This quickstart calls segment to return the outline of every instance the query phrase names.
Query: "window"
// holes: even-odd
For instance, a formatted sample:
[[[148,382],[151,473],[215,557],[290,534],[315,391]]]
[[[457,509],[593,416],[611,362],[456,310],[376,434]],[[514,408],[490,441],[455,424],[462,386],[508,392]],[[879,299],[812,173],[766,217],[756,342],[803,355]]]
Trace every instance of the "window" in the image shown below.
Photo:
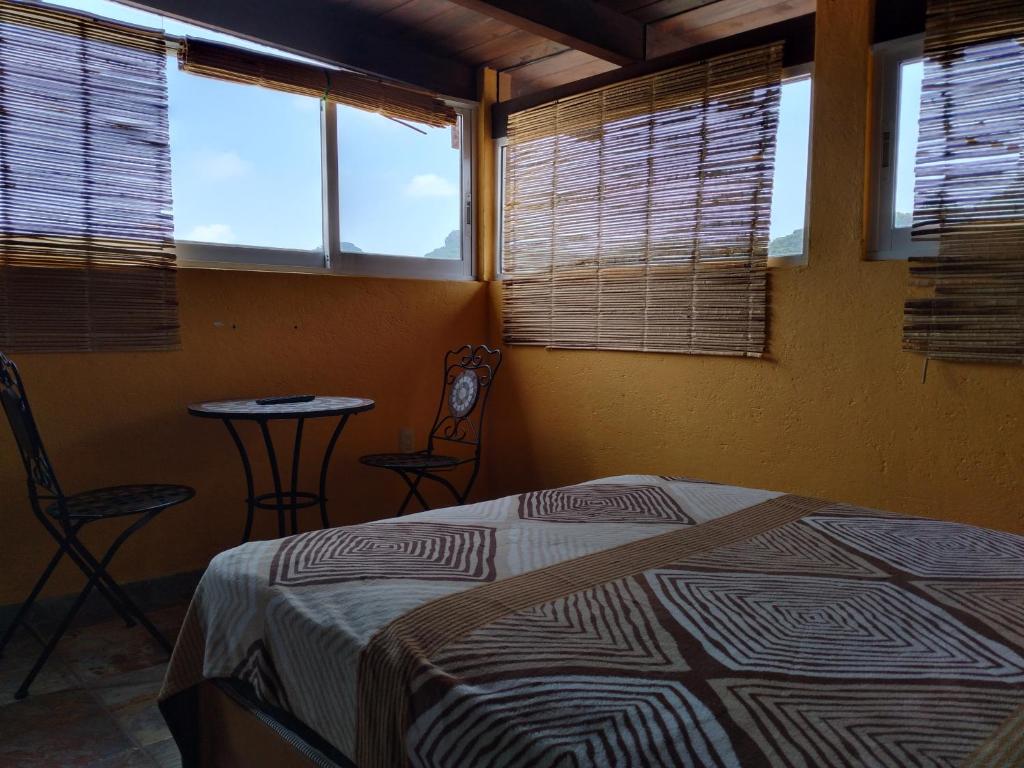
[[[169,62],[168,79],[175,230],[179,264],[268,266],[398,276],[456,278],[472,278],[473,251],[468,211],[471,200],[471,109],[458,108],[459,122],[453,129],[423,126],[309,97],[191,74]],[[198,37],[287,58],[307,60],[242,40],[103,0],[58,0],[57,4],[111,19],[163,29],[168,35]]]
[[[468,174],[469,157],[466,152],[462,117],[457,125],[445,128],[416,125],[339,104],[336,108],[339,231],[342,239],[339,248],[341,260],[357,266],[367,259],[367,254],[383,255],[409,266],[407,259],[430,259],[458,265],[463,253],[470,253]],[[383,267],[391,262],[377,260]]]
[[[787,72],[782,85],[776,146],[768,256],[771,261],[800,262],[805,260],[807,236],[806,219],[809,168],[811,101],[812,91],[812,78],[809,71],[792,70]]]
[[[869,256],[875,259],[905,259],[912,255],[929,255],[935,253],[934,242],[911,241],[911,233],[914,205],[915,173],[923,64],[922,59],[923,37],[918,35],[875,45],[875,91],[876,119],[873,129],[872,200]]]
[[[811,65],[786,69],[781,90],[775,164],[773,174],[773,189],[769,243],[769,266],[804,262],[806,255],[807,229],[806,217],[809,175],[810,130],[812,83]],[[506,139],[499,139],[496,148],[497,188],[496,195],[498,218],[496,245],[498,254],[503,254],[503,233],[504,183]]]

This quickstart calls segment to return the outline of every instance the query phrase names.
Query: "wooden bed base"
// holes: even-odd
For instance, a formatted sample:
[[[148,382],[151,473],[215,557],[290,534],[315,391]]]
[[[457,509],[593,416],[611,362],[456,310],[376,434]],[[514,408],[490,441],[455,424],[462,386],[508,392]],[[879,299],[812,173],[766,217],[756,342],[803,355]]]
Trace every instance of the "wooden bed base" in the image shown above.
[[[199,766],[205,768],[351,768],[351,764],[332,759],[305,738],[272,714],[257,706],[228,684],[220,681],[205,681],[198,687],[199,727]]]

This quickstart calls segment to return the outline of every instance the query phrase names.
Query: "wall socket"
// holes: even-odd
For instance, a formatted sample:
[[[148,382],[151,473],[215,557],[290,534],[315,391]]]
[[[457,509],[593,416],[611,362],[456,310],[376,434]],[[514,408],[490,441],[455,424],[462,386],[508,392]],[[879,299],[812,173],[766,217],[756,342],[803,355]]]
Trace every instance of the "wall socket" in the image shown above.
[[[404,453],[410,453],[415,451],[415,437],[414,430],[409,427],[401,427],[399,434],[399,450]]]

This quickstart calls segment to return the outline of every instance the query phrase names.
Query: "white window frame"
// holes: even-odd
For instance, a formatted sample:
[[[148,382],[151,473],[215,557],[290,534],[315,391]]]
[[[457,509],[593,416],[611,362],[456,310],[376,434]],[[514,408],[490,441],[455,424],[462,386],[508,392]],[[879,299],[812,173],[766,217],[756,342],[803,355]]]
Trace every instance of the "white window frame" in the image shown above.
[[[814,65],[812,61],[804,64],[786,68],[782,75],[782,82],[806,78],[810,78],[811,88],[810,117],[808,135],[807,167],[806,182],[807,191],[805,198],[803,247],[801,253],[768,258],[768,267],[804,266],[808,263],[810,196],[813,141]],[[495,244],[497,260],[497,279],[503,279],[505,274],[503,268],[504,200],[504,183],[507,136],[495,140],[495,199],[496,203]]]
[[[321,144],[323,251],[318,252],[246,245],[229,245],[182,240],[176,241],[178,267],[235,269],[449,280],[471,280],[475,278],[475,256],[473,232],[473,144],[476,107],[467,103],[449,101],[461,118],[460,216],[462,241],[460,259],[440,259],[369,253],[341,252],[342,235],[340,228],[337,108],[334,103],[321,101]]]
[[[911,227],[896,227],[894,217],[894,201],[896,190],[896,170],[898,166],[898,151],[901,66],[906,62],[921,59],[923,55],[923,33],[876,44],[873,48],[874,76],[873,102],[875,115],[872,126],[871,145],[870,221],[867,258],[874,260],[904,260],[912,256],[927,256],[936,254],[937,246],[934,242],[911,240]]]

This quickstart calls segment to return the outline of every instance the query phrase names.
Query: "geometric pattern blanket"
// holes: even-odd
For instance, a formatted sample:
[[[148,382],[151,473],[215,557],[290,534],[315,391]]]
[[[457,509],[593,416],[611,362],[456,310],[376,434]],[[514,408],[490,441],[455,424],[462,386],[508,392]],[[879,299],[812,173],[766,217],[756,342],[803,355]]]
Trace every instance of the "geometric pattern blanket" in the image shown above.
[[[1024,538],[1008,533],[775,493],[666,477],[624,476],[384,521],[247,544],[215,557],[195,594],[160,695],[165,706],[207,678],[243,680],[263,703],[287,712],[359,766],[794,766],[1024,766]],[[178,720],[172,727],[187,756],[190,727]]]

